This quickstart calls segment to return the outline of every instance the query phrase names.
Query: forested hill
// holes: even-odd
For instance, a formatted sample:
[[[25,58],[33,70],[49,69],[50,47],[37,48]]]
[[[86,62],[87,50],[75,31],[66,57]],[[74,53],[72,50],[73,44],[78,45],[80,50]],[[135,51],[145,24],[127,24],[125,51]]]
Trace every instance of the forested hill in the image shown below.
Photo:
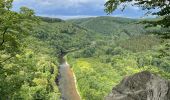
[[[56,49],[56,54],[59,55],[62,53],[65,53],[73,51],[79,49],[83,48],[91,44],[91,40],[92,42],[96,33],[89,31],[77,25],[75,25],[71,23],[55,18],[53,18],[41,17],[42,20],[38,26],[34,28],[34,33],[33,35],[38,38],[42,40],[44,40],[49,41],[50,45],[54,48]]]
[[[0,46],[0,100],[8,100],[6,99],[15,100],[21,99],[24,100],[59,100],[61,94],[59,91],[58,87],[55,82],[58,75],[59,62],[58,57],[63,53],[74,51],[79,49],[84,48],[90,44],[92,40],[91,34],[93,33],[80,27],[56,18],[46,18],[40,17],[38,24],[32,23],[28,23],[32,26],[31,30],[27,29],[27,35],[24,31],[13,34],[10,33],[14,31],[11,28],[10,31],[7,31],[7,36],[5,33],[4,44]],[[2,41],[2,35],[0,35],[0,41]],[[0,30],[1,33],[4,30]],[[19,26],[21,25],[16,24]],[[13,51],[16,50],[16,52]],[[21,27],[24,28],[26,27]]]
[[[148,2],[136,0],[135,5],[139,6],[149,11],[152,15],[163,16],[159,18],[146,20],[115,17],[105,17],[107,16],[88,18],[65,20],[55,18],[36,16],[43,12],[46,15],[55,15],[61,13],[62,15],[61,16],[82,14],[84,12],[74,12],[75,8],[71,14],[70,11],[74,3],[76,4],[81,2],[70,0],[71,4],[67,12],[62,13],[60,12],[67,10],[61,6],[61,8],[51,2],[42,3],[36,8],[37,14],[33,10],[26,7],[27,6],[33,8],[36,2],[25,2],[18,0],[0,0],[0,100],[59,100],[67,98],[72,99],[71,97],[84,100],[102,100],[111,93],[112,89],[121,90],[122,94],[127,93],[127,96],[132,96],[128,94],[135,91],[136,89],[139,94],[138,88],[143,89],[136,84],[137,83],[141,84],[140,79],[148,80],[152,79],[146,84],[153,83],[153,86],[162,91],[156,91],[158,95],[166,93],[168,96],[164,97],[168,100],[170,99],[168,93],[170,90],[165,89],[169,83],[165,80],[170,80],[170,31],[169,12],[170,14],[169,6],[167,6],[170,2]],[[105,5],[105,12],[109,14],[116,8],[127,0],[109,0]],[[152,93],[154,93],[155,88],[148,92],[141,92],[140,96],[146,96],[150,95],[152,98],[156,99]],[[128,78],[130,81],[124,81],[123,84],[124,89],[119,88],[120,81],[129,75],[133,75]],[[155,82],[151,76],[155,75],[159,77],[160,81]],[[161,10],[155,13],[151,11],[156,8],[161,8]],[[80,6],[87,7],[87,2]],[[96,4],[101,4],[96,2],[88,2]],[[135,73],[145,72],[142,74],[135,74]],[[69,2],[62,2],[64,5]],[[151,85],[146,89],[150,88],[153,89]],[[147,78],[142,75],[150,76]],[[118,85],[118,88],[112,88]],[[18,7],[23,5],[25,7]],[[59,12],[55,13],[55,11],[61,11]],[[163,84],[160,82],[166,83],[168,84]],[[154,79],[158,79],[156,76]]]
[[[30,34],[24,35],[25,31],[21,32],[20,31],[14,34],[12,33],[16,29],[11,29],[5,36],[5,42],[0,48],[0,84],[0,99],[4,100],[8,99],[15,100],[21,99],[26,100],[60,100],[61,94],[55,82],[58,75],[59,63],[58,56],[64,53],[67,61],[71,65],[76,77],[78,89],[82,98],[86,100],[102,100],[112,89],[126,75],[130,75],[143,70],[148,70],[160,75],[165,78],[170,78],[169,45],[169,40],[163,40],[154,35],[145,35],[147,31],[142,24],[138,24],[138,20],[124,18],[106,17],[79,19],[64,21],[57,18],[47,18],[40,17],[38,24],[32,23],[28,23],[34,27],[27,31]],[[0,35],[0,40],[2,40],[2,35]],[[20,26],[24,23],[20,24],[16,26]],[[15,49],[18,52],[14,52]]]
[[[96,33],[97,34],[91,34],[91,36],[94,36],[93,41],[93,45],[90,46],[77,51],[68,53],[66,57],[68,61],[71,65],[77,79],[78,87],[81,97],[86,100],[101,100],[111,92],[112,88],[120,82],[125,76],[129,75],[146,70],[161,76],[162,78],[170,79],[170,63],[169,59],[170,55],[170,40],[168,39],[161,38],[157,35],[152,34],[152,31],[157,31],[161,34],[160,26],[156,27],[145,28],[144,24],[139,23],[140,20],[112,17],[97,17],[95,18],[90,18],[78,19],[68,20],[68,21],[86,29]]]
[[[57,18],[44,17],[38,16],[40,20],[41,19],[43,21],[51,23],[58,22],[64,22],[64,20]]]
[[[131,35],[137,35],[145,33],[144,26],[145,25],[139,24],[139,21],[141,20],[127,18],[115,17],[96,17],[94,18],[75,19],[71,20],[68,21],[79,25],[87,29],[89,29],[99,33],[108,34],[120,35],[122,34],[130,36]]]

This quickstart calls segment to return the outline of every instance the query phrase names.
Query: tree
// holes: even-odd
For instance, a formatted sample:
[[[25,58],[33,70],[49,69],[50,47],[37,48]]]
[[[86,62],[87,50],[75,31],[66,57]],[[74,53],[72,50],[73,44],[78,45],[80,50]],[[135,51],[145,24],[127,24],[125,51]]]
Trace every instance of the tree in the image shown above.
[[[150,14],[160,16],[161,16],[163,17],[158,20],[154,21],[146,21],[143,23],[148,23],[148,24],[153,26],[160,25],[163,27],[169,27],[170,25],[170,1],[168,0],[110,0],[106,2],[105,5],[106,9],[104,10],[109,14],[111,13],[119,7],[117,6],[123,5],[123,9],[121,10],[124,10],[130,3],[133,6],[137,6],[143,8],[141,9],[146,10],[149,11],[145,14]]]
[[[34,11],[30,9],[25,7],[22,7],[21,6],[19,14],[18,12],[11,11],[12,7],[12,4],[13,0],[0,0],[0,50],[4,50],[11,54],[11,55],[15,55],[19,50],[20,44],[18,40],[21,40],[26,33],[28,33],[31,28],[33,24],[31,23],[35,22],[36,18],[34,14]]]
[[[1,84],[0,85],[0,99],[3,100],[11,100],[15,94],[19,91],[21,87],[24,83],[25,79],[24,75],[18,74],[20,73],[22,68],[22,64],[19,63],[19,59],[11,59],[13,58],[17,55],[15,54],[21,53],[22,46],[21,45],[21,39],[22,41],[25,37],[30,31],[29,31],[33,26],[33,22],[35,22],[36,18],[34,14],[34,11],[30,9],[25,7],[21,7],[20,12],[15,12],[11,10],[12,8],[12,6],[13,0],[0,0],[0,55],[3,54],[7,56],[5,57],[0,56],[0,83],[3,83]]]

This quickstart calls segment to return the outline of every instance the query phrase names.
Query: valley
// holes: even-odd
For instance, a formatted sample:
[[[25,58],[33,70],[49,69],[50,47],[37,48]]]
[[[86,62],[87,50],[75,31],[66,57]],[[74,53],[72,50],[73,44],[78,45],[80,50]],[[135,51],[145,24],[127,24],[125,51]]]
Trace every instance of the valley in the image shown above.
[[[158,75],[166,79],[170,79],[170,40],[159,37],[159,36],[151,33],[156,30],[161,31],[159,27],[145,28],[145,24],[139,24],[140,20],[134,19],[111,17],[106,17],[102,17],[68,20],[64,20],[49,18],[41,18],[39,25],[35,25],[32,30],[30,35],[26,38],[18,40],[23,45],[18,48],[23,49],[21,53],[16,55],[16,59],[12,59],[2,64],[1,75],[4,75],[2,69],[8,71],[7,75],[11,75],[9,80],[15,80],[15,76],[22,82],[16,82],[11,84],[18,86],[18,90],[14,90],[15,87],[6,87],[12,83],[8,81],[6,76],[5,84],[1,84],[0,86],[6,88],[7,91],[0,91],[2,93],[9,93],[9,91],[13,90],[10,95],[1,95],[0,99],[9,98],[9,96],[15,100],[20,98],[25,100],[29,99],[32,100],[36,99],[47,100],[58,100],[62,98],[64,100],[85,100],[102,100],[111,92],[113,87],[119,84],[124,77],[146,70]],[[5,59],[9,57],[6,47],[6,51],[1,51],[1,59]],[[15,65],[19,66],[21,67],[17,67],[17,73],[13,73],[11,69],[16,72]],[[65,54],[62,59],[60,58],[62,54]],[[55,83],[57,77],[58,84]],[[9,68],[4,66],[11,66]],[[65,64],[67,60],[68,64]]]
[[[59,0],[0,0],[0,100],[170,100],[170,0]]]

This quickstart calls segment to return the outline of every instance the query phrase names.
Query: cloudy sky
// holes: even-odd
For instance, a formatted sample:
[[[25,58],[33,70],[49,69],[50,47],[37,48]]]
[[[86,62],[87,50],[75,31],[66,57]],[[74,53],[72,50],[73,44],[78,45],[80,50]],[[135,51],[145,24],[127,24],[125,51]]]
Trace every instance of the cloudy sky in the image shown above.
[[[76,18],[85,17],[105,16],[107,16],[107,15],[104,11],[104,2],[105,4],[106,0],[14,0],[14,4],[13,10],[18,11],[21,6],[26,6],[30,8],[35,10],[36,14],[37,15],[41,16],[56,17],[64,19]],[[109,15],[110,16],[124,17],[133,18],[140,18],[145,17],[144,14],[145,12],[140,9],[141,8],[129,6],[126,10],[122,12],[120,9],[116,10],[113,14]]]

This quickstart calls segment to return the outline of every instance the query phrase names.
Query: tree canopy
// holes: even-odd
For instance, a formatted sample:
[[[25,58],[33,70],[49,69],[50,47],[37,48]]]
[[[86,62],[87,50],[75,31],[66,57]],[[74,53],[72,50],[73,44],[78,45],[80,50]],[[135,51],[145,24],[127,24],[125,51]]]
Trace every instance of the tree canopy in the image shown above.
[[[17,54],[14,52],[18,52],[19,44],[18,40],[21,39],[22,36],[29,32],[30,28],[32,27],[31,23],[35,22],[36,17],[35,19],[34,11],[30,9],[25,7],[21,7],[20,10],[20,12],[15,12],[11,10],[12,8],[12,4],[13,0],[0,0],[0,48],[1,50],[5,50],[12,54]]]
[[[141,9],[146,10],[149,11],[145,14],[150,14],[159,16],[163,16],[162,17],[160,20],[154,21],[150,21],[149,24],[152,25],[157,26],[155,25],[160,25],[164,27],[169,27],[170,25],[170,1],[168,0],[110,0],[106,2],[105,5],[106,9],[105,7],[105,11],[109,14],[111,13],[119,7],[117,6],[121,6],[119,5],[123,6],[122,10],[124,10],[130,3],[133,6],[137,6],[143,8]]]

